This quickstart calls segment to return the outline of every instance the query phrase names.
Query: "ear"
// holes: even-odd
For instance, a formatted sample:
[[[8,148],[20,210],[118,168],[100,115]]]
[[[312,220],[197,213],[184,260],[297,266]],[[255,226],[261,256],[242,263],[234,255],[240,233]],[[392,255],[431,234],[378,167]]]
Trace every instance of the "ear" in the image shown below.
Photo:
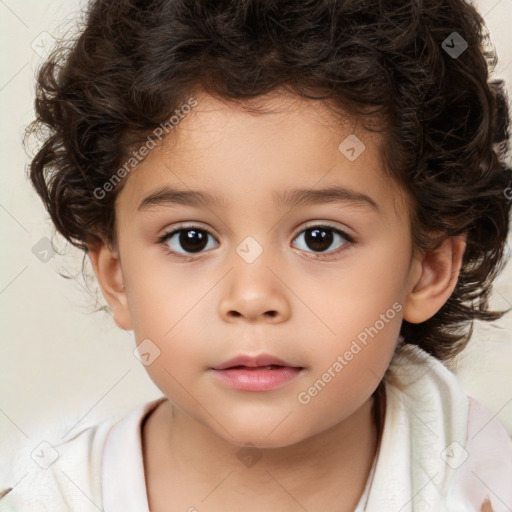
[[[434,248],[426,251],[422,257],[415,262],[416,270],[412,288],[405,301],[403,319],[411,323],[420,323],[427,320],[437,313],[450,297],[457,283],[466,245],[466,235],[459,237],[448,237],[444,239]]]
[[[90,260],[103,295],[112,310],[114,321],[118,327],[124,330],[131,330],[133,329],[128,307],[127,296],[124,284],[124,277],[122,271],[120,258],[116,251],[108,246],[103,242],[98,242],[97,244],[88,246]]]

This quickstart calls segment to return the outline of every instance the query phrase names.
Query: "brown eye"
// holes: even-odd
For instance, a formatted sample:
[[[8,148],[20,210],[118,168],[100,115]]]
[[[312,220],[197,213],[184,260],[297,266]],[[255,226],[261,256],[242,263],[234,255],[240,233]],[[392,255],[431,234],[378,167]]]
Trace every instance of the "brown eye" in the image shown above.
[[[208,247],[208,237],[213,237],[208,231],[194,227],[176,229],[160,238],[160,242],[168,245],[173,252],[183,255],[199,253]]]
[[[339,249],[352,240],[347,234],[340,230],[329,226],[313,226],[303,230],[295,240],[299,240],[303,236],[304,243],[299,248],[308,252],[318,252],[323,253],[329,250],[334,243],[335,249],[328,251],[334,253]]]

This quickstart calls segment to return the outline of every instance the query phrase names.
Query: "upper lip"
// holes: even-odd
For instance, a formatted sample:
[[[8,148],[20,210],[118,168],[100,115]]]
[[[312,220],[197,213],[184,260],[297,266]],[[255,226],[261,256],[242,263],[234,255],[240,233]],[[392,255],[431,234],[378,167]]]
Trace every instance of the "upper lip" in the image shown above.
[[[254,356],[243,354],[231,359],[220,365],[212,368],[216,370],[220,370],[236,366],[257,367],[264,367],[272,365],[295,367],[297,366],[284,361],[272,355],[264,354]]]

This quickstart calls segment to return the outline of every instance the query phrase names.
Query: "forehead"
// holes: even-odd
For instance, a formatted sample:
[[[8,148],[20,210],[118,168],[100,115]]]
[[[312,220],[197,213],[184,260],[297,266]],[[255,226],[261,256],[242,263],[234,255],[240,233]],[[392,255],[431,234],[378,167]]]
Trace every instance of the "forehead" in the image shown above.
[[[322,189],[342,186],[347,190],[373,197],[379,204],[397,193],[397,185],[392,186],[384,173],[380,150],[383,140],[383,135],[366,131],[353,119],[333,110],[324,101],[308,100],[289,94],[278,94],[237,104],[220,100],[204,93],[194,96],[198,103],[180,122],[161,144],[151,150],[145,160],[132,171],[117,200],[117,205],[124,215],[134,213],[148,196],[166,187],[183,191],[202,191],[211,205],[228,209],[236,203],[245,209],[252,205],[271,204],[277,208],[289,205],[289,189]],[[258,112],[251,111],[251,107],[260,108]],[[202,200],[196,196],[198,206]]]

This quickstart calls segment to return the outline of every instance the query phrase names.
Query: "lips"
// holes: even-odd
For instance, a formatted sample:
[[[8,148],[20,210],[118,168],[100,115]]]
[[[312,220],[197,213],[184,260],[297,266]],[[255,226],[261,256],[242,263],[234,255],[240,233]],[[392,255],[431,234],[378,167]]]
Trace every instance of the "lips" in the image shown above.
[[[215,370],[222,370],[230,368],[259,369],[277,369],[280,367],[303,368],[290,363],[289,363],[269,354],[262,354],[257,356],[244,355],[240,355],[220,365],[213,368]]]
[[[211,369],[212,373],[217,381],[228,388],[242,391],[263,392],[275,390],[284,386],[288,383],[294,381],[296,377],[303,374],[305,368],[296,365],[269,354],[263,354],[255,356],[243,354],[229,360]]]

